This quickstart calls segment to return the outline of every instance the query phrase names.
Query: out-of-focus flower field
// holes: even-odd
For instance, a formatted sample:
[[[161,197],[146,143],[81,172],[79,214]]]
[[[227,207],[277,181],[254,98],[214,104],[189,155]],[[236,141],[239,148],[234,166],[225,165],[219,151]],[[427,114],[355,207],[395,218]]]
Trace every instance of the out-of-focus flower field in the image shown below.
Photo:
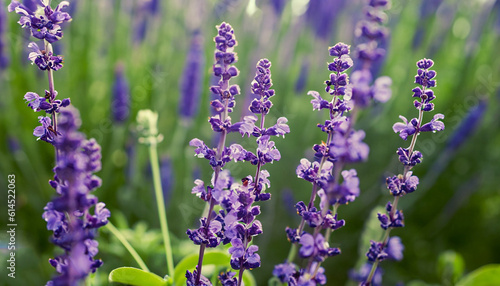
[[[206,205],[191,193],[196,177],[209,181],[212,171],[206,162],[195,157],[189,142],[195,137],[210,143],[214,136],[209,123],[214,45],[215,27],[223,21],[232,24],[238,43],[237,47],[239,76],[231,80],[241,87],[232,116],[234,122],[249,114],[248,106],[253,96],[250,91],[257,61],[266,57],[272,62],[273,108],[267,117],[271,123],[281,116],[287,117],[291,133],[274,140],[281,153],[281,160],[268,165],[271,200],[260,203],[263,234],[255,238],[263,265],[251,271],[258,285],[267,285],[275,265],[283,262],[291,248],[284,231],[287,226],[296,227],[300,222],[293,204],[300,200],[309,200],[311,185],[297,178],[296,169],[302,158],[313,159],[312,146],[326,139],[315,125],[324,121],[322,114],[312,111],[308,90],[322,91],[328,75],[326,63],[331,61],[327,48],[338,42],[356,46],[355,25],[363,16],[364,0],[281,0],[165,0],[71,0],[69,10],[74,20],[64,24],[64,39],[53,44],[55,52],[64,56],[64,68],[54,74],[55,85],[60,97],[71,99],[71,104],[80,110],[83,132],[102,146],[102,185],[95,193],[111,212],[110,221],[122,232],[153,272],[163,276],[167,270],[147,148],[138,143],[136,116],[140,109],[151,109],[159,114],[158,128],[164,139],[158,146],[162,181],[175,262],[199,250],[186,236],[186,229],[196,227]],[[406,143],[391,129],[399,115],[414,116],[415,110],[411,103],[417,60],[432,57],[437,74],[435,111],[444,114],[445,130],[435,134],[421,133],[416,147],[425,158],[414,172],[420,179],[419,190],[403,198],[399,205],[404,212],[406,227],[393,230],[405,246],[403,260],[383,262],[384,286],[410,282],[414,285],[448,285],[446,277],[468,273],[484,265],[500,263],[500,71],[500,0],[393,0],[386,25],[390,31],[385,60],[375,72],[392,78],[392,96],[387,103],[374,103],[359,113],[355,128],[364,130],[370,153],[366,162],[355,165],[360,182],[360,195],[355,201],[339,209],[339,217],[346,220],[346,226],[333,234],[329,245],[342,248],[342,254],[324,261],[329,285],[350,285],[349,272],[366,260],[367,244],[360,238],[375,225],[373,209],[385,205],[390,196],[384,179],[401,171],[396,149]],[[45,285],[55,271],[47,261],[60,251],[49,242],[51,234],[42,218],[43,208],[56,194],[47,182],[53,177],[54,147],[32,136],[39,115],[27,108],[23,97],[28,90],[42,94],[47,87],[46,75],[32,65],[28,57],[29,32],[20,28],[18,15],[6,11],[10,0],[0,0],[0,40],[4,45],[0,52],[0,211],[0,224],[4,230],[7,224],[7,176],[16,175],[16,279],[7,278],[8,233],[0,232],[0,280],[2,285]],[[138,266],[126,249],[105,227],[99,230],[99,257],[104,263],[85,285],[108,285],[108,274],[118,266]],[[234,177],[244,177],[256,171],[250,164],[227,163]],[[202,77],[185,77],[190,61],[198,56]],[[193,110],[189,113],[180,93],[187,86],[201,94],[186,105]],[[130,102],[121,106],[113,96],[119,88],[130,91]],[[240,133],[231,133],[227,140],[250,148],[249,140],[242,142]],[[454,265],[457,272],[462,262],[464,273],[448,274],[447,266]],[[114,114],[113,109],[122,108],[125,114]],[[198,46],[199,56],[192,48]]]

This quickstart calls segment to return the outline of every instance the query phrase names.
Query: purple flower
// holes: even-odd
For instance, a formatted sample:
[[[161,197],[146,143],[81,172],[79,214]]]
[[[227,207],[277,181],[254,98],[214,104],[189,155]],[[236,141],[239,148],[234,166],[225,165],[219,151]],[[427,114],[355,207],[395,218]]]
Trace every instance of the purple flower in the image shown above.
[[[223,286],[237,286],[238,284],[237,277],[235,277],[236,272],[225,272],[223,273],[222,273],[218,276],[219,280],[222,285]]]
[[[33,134],[34,136],[38,137],[37,140],[42,140],[47,142],[53,144],[55,139],[55,136],[59,134],[60,133],[56,133],[52,127],[51,119],[48,117],[40,116],[38,117],[39,121],[42,125],[35,128]]]
[[[417,189],[417,186],[419,182],[419,180],[417,176],[412,176],[412,172],[410,171],[406,173],[406,178],[405,178],[401,175],[386,178],[387,188],[392,192],[390,193],[394,196],[398,196],[413,192]]]
[[[16,13],[22,15],[18,23],[24,28],[29,28],[33,37],[40,39],[46,39],[50,44],[61,39],[63,35],[62,29],[60,25],[61,24],[72,20],[70,15],[62,10],[69,6],[69,1],[63,1],[58,4],[55,9],[50,8],[48,0],[42,0],[37,6],[36,12],[15,0],[13,0],[8,7],[8,11],[11,12],[15,11]]]
[[[243,243],[240,238],[235,238],[231,240],[231,246],[228,251],[231,255],[231,265],[233,269],[238,270],[242,269],[241,266],[243,266],[243,269],[251,269],[255,268],[260,267],[260,256],[255,252],[258,251],[258,246],[252,245],[245,249],[245,245]]]
[[[203,48],[203,37],[199,31],[194,31],[192,37],[190,47],[185,62],[184,70],[180,82],[179,88],[180,92],[179,109],[179,114],[185,119],[191,118],[197,114],[201,95],[201,86],[203,79],[203,75],[205,63]]]
[[[280,282],[285,283],[289,282],[290,278],[296,273],[296,265],[292,263],[286,262],[285,263],[279,264],[275,266],[273,272],[273,276],[277,277],[280,281]]]
[[[333,161],[342,160],[340,161],[348,163],[363,161],[368,158],[369,151],[369,147],[366,143],[362,142],[365,136],[365,132],[362,130],[356,131],[350,128],[349,127],[349,123],[346,121],[341,124],[334,134],[330,145],[328,149],[329,150],[328,154],[330,159],[333,159]],[[349,134],[345,133],[349,132]]]
[[[344,1],[334,0],[329,1],[309,1],[308,7],[306,13],[306,18],[316,35],[318,37],[322,39],[327,40],[332,37],[332,26],[334,26],[334,22],[338,19],[338,14],[342,9],[345,3]]]
[[[412,167],[422,162],[422,155],[420,151],[413,151],[412,155],[410,157],[409,151],[407,148],[403,148],[402,147],[398,148],[397,153],[399,155],[399,159],[401,163],[402,163],[406,166],[410,166]]]
[[[392,128],[395,133],[400,133],[399,135],[402,139],[407,140],[408,136],[410,136],[416,133],[419,127],[417,118],[412,118],[409,123],[405,116],[399,116],[403,123],[399,122],[394,124]]]
[[[403,227],[404,225],[404,218],[403,214],[401,210],[394,211],[394,215],[390,215],[391,212],[393,207],[391,203],[389,201],[386,206],[386,210],[388,215],[379,213],[377,214],[378,218],[381,223],[381,227],[385,230],[390,227],[392,228],[399,227]]]
[[[429,102],[436,98],[435,97],[434,92],[430,90],[423,91],[420,87],[417,87],[412,90],[414,92],[413,97],[416,97],[421,99],[421,101],[415,100],[414,103],[415,107],[418,109],[422,108],[422,110],[427,111],[432,111],[434,108],[434,104]]]
[[[421,85],[425,88],[435,87],[436,85],[436,80],[434,80],[435,75],[436,77],[436,72],[433,70],[428,70],[429,68],[433,66],[434,62],[430,59],[424,59],[418,61],[417,63],[418,71],[417,69],[417,74],[415,77],[415,83]]]
[[[385,251],[387,254],[389,259],[400,261],[403,259],[403,254],[404,246],[402,243],[400,238],[396,236],[394,236],[389,239],[387,243]]]
[[[130,114],[130,92],[129,85],[125,76],[124,71],[124,65],[120,63],[115,66],[114,82],[112,88],[112,97],[111,108],[112,118],[114,122],[119,124],[125,122],[128,118]]]
[[[355,200],[356,197],[359,196],[360,189],[359,188],[359,178],[357,177],[357,173],[355,169],[345,170],[341,173],[344,180],[341,184],[331,178],[326,182],[319,183],[324,190],[331,205],[333,205],[337,203],[342,204],[346,204]]]
[[[382,261],[388,257],[388,253],[384,252],[384,248],[383,243],[377,242],[372,240],[371,239],[370,244],[371,245],[369,250],[366,254],[367,257],[370,262],[381,261]]]
[[[196,281],[196,278],[198,274],[198,271],[196,270],[192,271],[194,272],[192,273],[188,270],[187,269],[185,276],[187,278],[186,285],[189,286],[212,286],[212,284],[209,279],[204,276],[200,274],[199,277],[199,281]]]
[[[271,73],[270,71],[271,63],[268,59],[260,59],[256,67],[257,71],[255,77],[251,84],[251,90],[254,95],[259,96],[259,98],[255,98],[251,103],[249,109],[252,113],[257,114],[268,114],[269,110],[272,106],[272,102],[268,99],[276,94],[274,90],[269,88],[272,86]]]
[[[333,164],[330,162],[325,162],[322,169],[319,171],[319,163],[315,162],[311,163],[311,162],[304,158],[300,160],[300,165],[296,168],[296,173],[298,177],[310,182],[313,182],[321,180],[326,180],[330,177],[330,173],[333,168]]]
[[[319,262],[323,261],[327,257],[336,255],[340,254],[340,249],[336,248],[332,248],[328,247],[328,243],[324,239],[323,235],[319,233],[314,237],[308,233],[304,233],[301,237],[299,243],[302,245],[299,251],[300,256],[304,258],[313,257],[315,261],[319,261]]]
[[[170,202],[171,197],[172,193],[172,189],[174,184],[174,177],[172,167],[172,163],[169,157],[165,156],[161,158],[160,163],[160,172],[161,180],[163,195],[165,202],[166,207]]]
[[[54,179],[49,182],[59,195],[46,205],[42,216],[47,223],[47,229],[53,231],[52,242],[65,250],[65,254],[50,260],[51,265],[56,268],[59,275],[52,280],[48,285],[75,285],[89,274],[94,272],[102,265],[102,261],[93,259],[98,251],[98,243],[94,240],[97,228],[106,224],[111,213],[105,207],[105,203],[99,203],[96,197],[90,193],[101,185],[101,180],[92,173],[100,170],[101,166],[100,162],[101,158],[99,145],[92,139],[87,141],[83,134],[78,131],[80,120],[77,111],[73,109],[66,109],[60,112],[59,121],[59,129],[62,133],[54,138],[54,144],[58,151],[57,165],[54,169],[55,174]],[[93,213],[90,208],[94,208]]]
[[[461,122],[447,142],[447,147],[451,149],[456,149],[466,141],[473,133],[478,127],[488,107],[488,99],[482,98],[477,105],[470,108],[467,114]]]
[[[433,119],[431,119],[431,121],[423,125],[422,126],[420,129],[421,132],[427,132],[431,131],[433,132],[440,131],[444,130],[445,126],[443,122],[439,121],[439,119],[444,119],[444,115],[439,113],[434,115]]]
[[[41,97],[37,94],[33,92],[27,92],[24,97],[27,103],[28,101],[28,106],[36,112],[40,111],[41,110],[47,110],[52,108],[51,104],[47,102],[45,97]]]
[[[28,46],[29,50],[31,51],[29,55],[29,59],[31,60],[33,64],[37,65],[40,70],[44,70],[51,69],[56,71],[63,67],[63,60],[62,56],[53,56],[52,52],[41,51],[37,44],[35,42],[31,42]]]

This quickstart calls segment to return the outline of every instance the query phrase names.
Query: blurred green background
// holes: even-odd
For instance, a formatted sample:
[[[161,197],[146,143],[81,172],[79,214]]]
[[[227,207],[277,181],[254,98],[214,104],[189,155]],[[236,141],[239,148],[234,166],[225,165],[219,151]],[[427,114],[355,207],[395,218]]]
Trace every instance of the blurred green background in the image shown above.
[[[312,145],[326,139],[316,124],[324,120],[324,114],[312,111],[307,90],[321,91],[328,76],[326,62],[331,60],[326,49],[339,41],[355,46],[354,28],[361,17],[365,1],[333,1],[311,17],[307,0],[282,1],[236,0],[185,1],[117,0],[73,1],[70,8],[74,20],[64,27],[64,38],[55,44],[55,52],[64,55],[64,68],[55,73],[55,86],[60,98],[70,97],[73,105],[81,111],[82,131],[102,145],[103,169],[99,174],[104,184],[95,193],[112,212],[111,221],[123,231],[153,272],[163,276],[166,269],[146,147],[137,143],[134,120],[139,109],[150,108],[159,113],[159,129],[165,139],[158,147],[162,158],[169,224],[173,237],[175,261],[198,250],[187,240],[186,229],[195,227],[205,204],[190,193],[196,177],[208,181],[211,175],[207,161],[194,158],[194,148],[188,146],[189,140],[196,137],[211,143],[212,133],[208,121],[215,27],[224,20],[232,25],[239,44],[236,48],[240,75],[230,81],[240,85],[242,91],[232,117],[235,122],[247,109],[257,59],[267,57],[272,63],[272,77],[276,94],[268,123],[281,116],[288,117],[291,134],[275,140],[282,156],[281,161],[267,167],[270,173],[272,200],[261,203],[264,234],[256,238],[263,266],[252,271],[260,285],[266,285],[274,266],[286,258],[290,246],[284,232],[286,226],[296,227],[299,221],[292,204],[310,197],[311,185],[296,177],[295,169],[302,157],[312,160]],[[489,263],[500,263],[500,188],[497,180],[500,176],[500,105],[500,1],[489,0],[461,1],[427,1],[393,0],[387,23],[391,33],[387,48],[387,57],[378,74],[392,77],[392,97],[386,104],[374,104],[360,113],[356,128],[365,130],[371,153],[367,162],[354,165],[361,181],[361,195],[353,203],[339,208],[339,216],[346,220],[346,226],[332,235],[331,245],[342,249],[342,254],[323,263],[331,285],[345,285],[348,273],[367,249],[360,246],[360,237],[373,208],[384,205],[391,198],[385,187],[385,177],[401,171],[395,150],[406,145],[391,129],[400,114],[410,118],[416,116],[411,97],[417,60],[425,57],[434,59],[438,82],[434,110],[445,115],[446,128],[442,133],[420,135],[416,148],[424,154],[424,162],[413,170],[422,182],[417,192],[403,198],[401,202],[407,226],[391,233],[402,238],[405,248],[403,262],[383,262],[384,286],[420,279],[428,283],[445,284],[438,269],[438,257],[449,249],[465,259],[465,273]],[[26,45],[33,40],[17,23],[19,16],[9,12],[2,37],[10,64],[0,71],[0,189],[7,190],[7,174],[16,174],[17,213],[17,279],[6,278],[7,233],[0,233],[1,279],[10,285],[43,285],[55,271],[47,262],[57,251],[49,241],[50,234],[42,217],[43,208],[55,193],[46,182],[53,176],[54,148],[31,135],[38,117],[26,105],[22,97],[28,91],[42,93],[47,87],[46,75],[30,64]],[[205,65],[200,83],[202,91],[197,114],[190,120],[183,120],[178,114],[179,86],[194,30],[199,30],[204,50]],[[119,242],[106,231],[100,230],[100,256],[105,263],[93,279],[93,285],[106,285],[108,272],[119,266],[137,266]],[[110,109],[115,66],[123,64],[131,95],[130,117],[120,125],[113,122]],[[250,164],[232,163],[227,166],[237,179],[256,172]],[[481,101],[485,107],[476,125],[463,121]],[[256,141],[232,133],[228,140],[253,149]],[[6,191],[1,197],[0,223],[3,229],[7,222]],[[470,131],[465,137],[454,137],[459,127]],[[0,0],[4,11],[10,0]],[[319,27],[312,24],[311,18],[321,22]]]

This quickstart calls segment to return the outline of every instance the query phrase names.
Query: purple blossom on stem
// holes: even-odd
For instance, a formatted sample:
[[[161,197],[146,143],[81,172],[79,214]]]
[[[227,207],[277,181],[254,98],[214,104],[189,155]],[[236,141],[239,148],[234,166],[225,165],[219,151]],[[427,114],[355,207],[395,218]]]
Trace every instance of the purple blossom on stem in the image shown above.
[[[297,229],[286,228],[287,236],[290,242],[300,244],[299,255],[308,259],[307,266],[291,275],[285,277],[290,285],[322,285],[326,283],[326,277],[322,274],[324,270],[320,265],[327,257],[340,254],[340,249],[329,247],[328,240],[331,232],[340,228],[345,225],[345,221],[338,218],[337,211],[338,205],[350,203],[359,195],[359,180],[354,169],[341,171],[344,162],[352,162],[366,159],[369,150],[367,145],[362,142],[364,132],[351,130],[349,120],[344,114],[353,107],[350,101],[352,94],[352,87],[346,72],[353,64],[353,60],[349,57],[350,47],[343,43],[339,43],[329,48],[329,54],[334,57],[333,61],[326,66],[330,72],[329,79],[325,81],[325,90],[332,98],[327,100],[314,90],[307,93],[313,97],[311,101],[314,110],[328,109],[329,118],[324,123],[316,125],[327,134],[327,141],[314,145],[315,157],[319,160],[312,162],[303,158],[295,171],[298,177],[312,183],[312,190],[311,197],[308,203],[300,202],[296,204],[297,213],[302,217],[301,223]],[[284,277],[281,273],[282,264],[275,267],[275,275],[280,275],[279,279],[283,281]],[[313,234],[303,231],[306,223],[314,229]],[[320,197],[319,209],[314,206],[316,195]],[[341,172],[343,180],[339,178]],[[324,230],[325,236],[320,232]]]
[[[199,258],[197,268],[193,273],[187,272],[186,277],[193,277],[193,285],[202,285],[203,281],[201,274],[204,252],[206,247],[217,247],[222,240],[223,230],[220,221],[224,220],[212,210],[216,205],[226,201],[229,194],[228,185],[232,181],[228,172],[221,172],[224,165],[231,160],[231,148],[225,147],[226,135],[230,132],[239,131],[241,123],[232,124],[230,115],[235,105],[234,96],[239,94],[240,89],[238,85],[230,85],[228,81],[239,73],[236,67],[232,66],[237,60],[236,53],[232,52],[237,44],[232,26],[224,22],[217,27],[218,32],[214,40],[216,47],[213,69],[214,75],[219,78],[218,84],[211,87],[211,91],[217,98],[210,103],[215,115],[208,119],[213,131],[220,134],[219,141],[216,148],[210,148],[202,141],[196,138],[190,141],[190,145],[197,147],[195,151],[196,155],[208,159],[214,172],[211,186],[207,186],[200,180],[195,181],[197,185],[192,191],[209,204],[208,215],[200,220],[201,224],[200,228],[187,231],[188,236],[195,244],[200,245]]]
[[[107,224],[110,213],[103,203],[90,193],[101,185],[101,179],[92,174],[101,169],[101,161],[100,147],[94,139],[86,140],[84,135],[78,131],[80,124],[79,113],[73,109],[66,109],[60,113],[59,119],[61,135],[56,138],[54,144],[58,151],[57,165],[54,169],[55,174],[54,179],[49,182],[59,195],[48,203],[44,210],[43,217],[47,224],[47,229],[53,231],[52,242],[64,250],[64,254],[48,261],[56,269],[59,275],[53,278],[47,285],[78,285],[89,274],[94,272],[102,265],[102,261],[93,259],[98,251],[98,244],[95,238],[98,228]]]
[[[266,164],[281,160],[281,155],[273,141],[270,141],[270,136],[283,136],[290,132],[286,118],[282,117],[278,119],[276,124],[269,128],[265,128],[265,119],[272,105],[270,98],[276,93],[271,88],[272,84],[270,67],[272,63],[266,59],[261,59],[256,66],[257,71],[251,87],[252,92],[257,96],[250,104],[249,109],[254,115],[246,116],[238,131],[243,135],[247,134],[256,137],[257,149],[255,153],[245,150],[240,144],[234,144],[229,147],[230,158],[236,161],[247,161],[256,166],[256,173],[254,177],[250,175],[242,179],[242,184],[233,184],[229,191],[223,192],[217,200],[223,208],[219,218],[224,222],[224,234],[222,239],[224,244],[231,242],[229,250],[231,257],[230,263],[232,268],[239,271],[236,285],[241,285],[244,270],[260,267],[261,263],[257,245],[249,245],[253,238],[263,232],[261,222],[255,218],[260,214],[260,206],[254,206],[254,202],[270,200],[271,195],[265,191],[270,187],[269,172],[261,168]],[[211,157],[210,152],[199,142],[192,142],[198,145],[200,155],[204,152]],[[227,282],[221,280],[222,285]],[[199,195],[204,196],[203,191]]]
[[[371,246],[367,254],[368,260],[373,263],[370,271],[362,285],[371,285],[374,280],[379,262],[388,257],[395,260],[401,260],[403,256],[402,251],[404,248],[399,237],[390,237],[390,233],[393,228],[404,226],[404,221],[403,212],[397,209],[398,202],[401,197],[412,192],[416,191],[419,182],[419,178],[413,174],[411,170],[414,166],[421,162],[422,158],[421,152],[414,150],[418,135],[422,132],[435,132],[443,130],[445,126],[440,120],[444,119],[444,115],[437,113],[429,123],[422,124],[424,112],[428,112],[434,110],[434,104],[429,102],[435,98],[434,92],[430,88],[436,86],[436,72],[430,69],[434,64],[432,60],[428,59],[423,59],[417,62],[417,75],[414,82],[420,86],[413,89],[413,96],[421,100],[415,100],[414,105],[418,111],[418,118],[414,118],[409,121],[404,117],[400,116],[404,123],[397,122],[393,126],[394,132],[399,134],[402,139],[407,140],[411,135],[411,142],[408,148],[398,148],[397,152],[400,161],[404,166],[404,173],[396,176],[391,176],[386,179],[387,188],[394,197],[393,203],[388,202],[386,206],[386,214],[378,213],[381,228],[385,230],[384,238],[381,242],[372,241]]]
[[[44,50],[42,52],[35,42],[31,42],[28,47],[31,51],[29,55],[29,59],[41,70],[45,70],[50,69],[56,71],[63,67],[62,63],[63,63],[63,56],[54,56],[52,51],[48,52]]]
[[[37,8],[35,11],[15,0],[13,0],[8,7],[9,12],[15,12],[21,15],[19,22],[18,22],[22,27],[30,30],[32,36],[39,39],[45,39],[47,42],[52,43],[61,39],[63,34],[60,24],[71,21],[72,19],[70,15],[62,10],[69,6],[69,1],[63,1],[58,4],[54,10],[49,5],[50,0],[42,0],[37,4]]]

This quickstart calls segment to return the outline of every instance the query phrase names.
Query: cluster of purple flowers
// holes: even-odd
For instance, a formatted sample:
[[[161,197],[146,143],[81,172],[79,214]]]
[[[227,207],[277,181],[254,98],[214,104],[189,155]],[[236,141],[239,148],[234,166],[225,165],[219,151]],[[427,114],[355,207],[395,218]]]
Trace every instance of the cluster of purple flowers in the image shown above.
[[[303,158],[296,170],[297,177],[312,183],[312,193],[309,203],[299,202],[295,205],[297,212],[303,219],[297,229],[287,228],[286,233],[290,242],[301,245],[299,252],[300,257],[308,260],[307,267],[298,270],[291,260],[275,267],[273,274],[282,282],[291,285],[324,285],[326,281],[321,263],[328,257],[340,254],[340,248],[330,248],[328,242],[331,232],[340,228],[345,225],[345,220],[339,220],[336,212],[339,205],[346,204],[353,201],[359,194],[359,180],[355,169],[341,171],[345,162],[354,162],[365,159],[368,154],[368,146],[361,141],[365,133],[350,130],[349,118],[345,114],[352,108],[351,95],[352,89],[346,72],[353,64],[353,60],[349,57],[350,47],[343,43],[339,43],[329,48],[329,54],[335,59],[327,66],[331,73],[329,79],[325,81],[326,86],[325,90],[332,96],[332,100],[324,100],[316,90],[308,93],[315,98],[311,101],[314,110],[328,109],[329,117],[323,124],[318,124],[319,128],[328,135],[326,142],[314,145],[316,161],[312,162]],[[306,222],[313,230],[312,234],[304,231]],[[318,195],[320,199],[319,209],[315,207],[315,200]],[[343,179],[341,183],[340,174]]]
[[[49,6],[50,0],[40,0],[35,11],[15,0],[12,0],[11,4],[8,7],[8,11],[11,12],[15,11],[18,14],[22,15],[18,23],[24,28],[29,29],[33,37],[41,40],[45,40],[50,43],[53,43],[61,39],[63,35],[61,24],[72,20],[71,16],[66,12],[61,11],[69,6],[69,1],[63,1],[58,4],[54,10]]]
[[[401,260],[403,256],[402,252],[404,248],[399,237],[396,236],[390,237],[390,231],[395,228],[404,226],[404,221],[403,212],[397,208],[399,198],[409,193],[416,191],[419,181],[418,177],[414,175],[411,169],[422,161],[422,155],[420,151],[415,150],[416,139],[420,132],[436,132],[444,129],[444,123],[440,121],[445,116],[438,113],[428,122],[424,124],[423,119],[424,112],[428,112],[434,110],[434,105],[431,101],[435,98],[434,92],[430,89],[436,86],[436,72],[430,69],[434,64],[432,60],[428,59],[423,59],[417,62],[418,71],[414,82],[420,86],[412,89],[413,97],[418,98],[414,101],[414,105],[418,112],[418,118],[414,118],[408,121],[404,116],[399,117],[404,121],[393,124],[393,129],[402,139],[406,140],[411,136],[411,142],[409,148],[398,148],[397,153],[399,157],[399,161],[403,164],[404,168],[403,174],[393,176],[386,179],[387,188],[394,197],[394,201],[386,204],[386,213],[377,213],[381,228],[385,231],[382,241],[371,241],[371,245],[369,250],[366,255],[368,259],[368,264],[371,269],[369,272],[364,271],[364,275],[358,275],[358,280],[361,281],[361,285],[381,285],[381,277],[374,278],[377,272],[378,263],[386,259]]]
[[[98,242],[94,239],[98,228],[107,224],[110,213],[103,203],[90,193],[101,185],[101,179],[92,174],[101,169],[101,152],[100,147],[94,139],[86,140],[84,135],[78,131],[80,124],[79,113],[74,109],[69,108],[62,110],[59,116],[59,128],[61,135],[55,138],[54,144],[58,151],[57,164],[54,170],[55,174],[54,179],[50,181],[50,185],[56,190],[58,196],[48,203],[44,209],[43,217],[47,223],[47,229],[53,231],[52,242],[64,250],[64,254],[48,261],[56,269],[59,275],[46,284],[52,286],[61,285],[77,285],[90,273],[94,272],[102,265],[102,261],[93,258],[98,252]]]
[[[365,18],[358,23],[356,29],[355,34],[361,43],[357,45],[354,54],[356,61],[355,71],[351,75],[351,79],[353,86],[352,97],[357,107],[364,108],[368,106],[372,99],[381,102],[386,102],[391,96],[390,86],[392,82],[390,78],[386,76],[379,77],[372,82],[373,78],[380,67],[386,53],[385,44],[389,34],[389,30],[382,25],[387,21],[387,16],[383,11],[389,8],[390,0],[369,0],[364,12]]]
[[[50,186],[55,189],[58,196],[48,203],[44,209],[43,217],[47,224],[47,229],[53,231],[52,242],[64,250],[63,254],[49,261],[59,274],[46,284],[52,286],[78,285],[90,273],[95,272],[102,264],[102,260],[95,260],[94,256],[98,253],[98,242],[94,240],[98,228],[105,225],[110,214],[104,203],[98,202],[97,198],[90,193],[101,185],[101,180],[93,174],[101,169],[101,156],[100,147],[94,139],[86,140],[84,135],[78,131],[81,121],[77,110],[69,107],[70,99],[56,99],[58,94],[54,86],[53,72],[62,68],[63,57],[54,55],[51,44],[61,39],[63,34],[60,24],[71,21],[71,17],[68,13],[63,11],[70,4],[66,1],[60,2],[55,9],[50,8],[50,0],[42,0],[32,7],[26,6],[15,0],[8,7],[9,12],[15,12],[21,15],[19,23],[23,28],[29,29],[33,37],[44,41],[44,47],[42,51],[34,41],[27,46],[30,50],[29,59],[41,70],[47,72],[49,87],[42,96],[34,92],[27,92],[24,97],[30,108],[36,112],[42,111],[51,116],[39,116],[38,120],[42,125],[35,128],[33,134],[40,140],[46,141],[54,146],[56,151],[56,163],[54,179],[49,182]]]
[[[220,133],[218,147],[212,149],[199,139],[191,140],[190,145],[196,147],[195,154],[208,160],[214,171],[210,185],[206,186],[202,180],[196,180],[192,192],[210,204],[208,216],[200,219],[200,228],[187,230],[188,236],[196,245],[200,245],[200,258],[198,266],[193,272],[187,271],[186,275],[188,285],[211,285],[208,279],[200,275],[204,249],[206,247],[215,247],[222,244],[232,243],[229,249],[231,256],[230,265],[235,270],[239,270],[238,278],[234,272],[223,273],[218,277],[223,285],[241,285],[244,270],[259,267],[261,263],[257,245],[251,244],[253,237],[262,233],[262,224],[256,217],[260,212],[260,207],[252,204],[257,201],[267,201],[272,196],[264,191],[270,187],[269,172],[261,168],[266,164],[280,160],[281,156],[270,136],[283,136],[290,132],[286,118],[282,117],[271,127],[265,128],[265,118],[272,106],[271,98],[276,93],[271,88],[272,84],[270,68],[272,63],[266,59],[261,59],[256,66],[257,71],[251,87],[252,92],[257,96],[250,104],[249,109],[254,115],[245,116],[242,122],[232,123],[228,114],[235,106],[234,97],[240,90],[237,85],[229,85],[229,79],[237,75],[239,71],[232,65],[236,60],[236,54],[232,51],[236,43],[233,30],[229,24],[223,23],[218,27],[218,35],[214,39],[216,46],[215,58],[216,62],[213,67],[215,76],[220,78],[219,84],[210,88],[218,98],[210,102],[215,114],[209,120],[213,131]],[[246,161],[257,167],[255,177],[250,175],[242,179],[240,183],[235,183],[229,171],[224,169],[225,164],[231,160],[238,161]],[[258,145],[256,152],[247,151],[238,143],[225,148],[225,137],[230,132],[238,132],[243,135],[254,136]],[[222,208],[218,213],[213,211],[216,204]]]
[[[38,116],[41,126],[36,127],[33,134],[41,140],[54,144],[55,137],[61,134],[57,131],[56,115],[62,107],[67,107],[70,103],[69,98],[61,100],[56,99],[57,93],[54,87],[53,72],[62,69],[63,57],[54,55],[51,43],[55,42],[61,39],[63,34],[60,24],[71,21],[71,17],[67,12],[61,11],[69,6],[68,1],[63,1],[53,10],[50,6],[47,0],[41,1],[38,4],[35,11],[15,0],[13,0],[8,7],[9,12],[15,12],[22,15],[18,23],[23,27],[30,30],[32,36],[45,42],[44,48],[42,51],[36,42],[29,43],[28,47],[30,50],[29,58],[41,71],[47,71],[49,83],[49,90],[45,90],[45,94],[41,96],[33,92],[27,92],[24,98],[28,102],[28,106],[37,112],[42,110],[51,115],[51,117]]]

